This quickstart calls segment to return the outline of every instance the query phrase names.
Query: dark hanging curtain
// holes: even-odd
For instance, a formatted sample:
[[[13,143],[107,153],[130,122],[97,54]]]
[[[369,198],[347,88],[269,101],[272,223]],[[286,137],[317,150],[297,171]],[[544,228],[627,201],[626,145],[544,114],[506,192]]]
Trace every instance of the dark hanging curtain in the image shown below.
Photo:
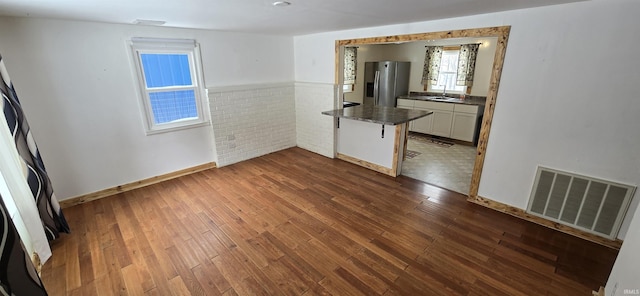
[[[36,144],[33,138],[27,121],[22,109],[15,90],[7,73],[2,57],[0,55],[0,72],[2,79],[0,85],[0,89],[3,98],[2,103],[2,108],[11,133],[14,139],[17,150],[23,162],[25,175],[26,180],[34,196],[40,217],[48,239],[52,240],[58,237],[60,232],[69,232],[69,228],[53,191],[52,186]]]
[[[424,62],[422,80],[422,85],[426,85],[430,84],[432,85],[436,85],[438,81],[443,47],[441,46],[426,46],[425,58]]]
[[[0,295],[48,295],[30,258],[25,249],[2,199],[0,197],[0,231],[2,231],[0,245]]]
[[[463,86],[472,86],[474,77],[476,59],[480,44],[466,44],[461,46],[459,56],[458,64],[456,85]]]
[[[346,47],[344,53],[344,84],[356,84],[357,59],[357,47]]]

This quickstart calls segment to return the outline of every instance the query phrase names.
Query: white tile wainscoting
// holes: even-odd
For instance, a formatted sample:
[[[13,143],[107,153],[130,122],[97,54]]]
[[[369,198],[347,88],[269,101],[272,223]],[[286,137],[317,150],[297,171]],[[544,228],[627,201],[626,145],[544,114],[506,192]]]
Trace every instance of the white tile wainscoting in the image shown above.
[[[335,89],[334,84],[320,83],[309,83],[295,82],[295,118],[297,145],[301,148],[332,158],[334,157],[334,132],[333,117],[322,115],[321,112],[329,110],[336,109],[334,97]]]
[[[217,166],[224,166],[284,149],[296,146],[296,114],[294,92],[294,83],[284,83],[264,84],[209,88],[208,93],[214,139],[217,153]]]

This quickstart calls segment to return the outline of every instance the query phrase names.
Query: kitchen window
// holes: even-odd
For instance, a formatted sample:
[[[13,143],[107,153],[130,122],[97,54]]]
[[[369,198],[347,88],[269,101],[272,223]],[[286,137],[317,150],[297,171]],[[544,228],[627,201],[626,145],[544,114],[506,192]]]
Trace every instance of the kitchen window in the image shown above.
[[[169,39],[133,38],[131,43],[136,71],[139,81],[139,86],[146,132],[150,134],[198,126],[207,124],[207,117],[204,111],[206,96],[206,91],[203,86],[199,47],[195,40]]]
[[[446,91],[459,92],[465,92],[465,86],[460,86],[456,85],[458,65],[459,56],[460,50],[444,50],[442,53],[441,62],[439,70],[438,81],[436,85],[430,85],[431,89],[436,90],[444,91],[446,85]]]

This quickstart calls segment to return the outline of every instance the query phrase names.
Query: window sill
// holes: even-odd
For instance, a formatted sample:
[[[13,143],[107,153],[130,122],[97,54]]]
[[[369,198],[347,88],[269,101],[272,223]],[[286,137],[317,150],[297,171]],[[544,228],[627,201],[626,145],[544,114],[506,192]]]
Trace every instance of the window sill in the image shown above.
[[[147,136],[171,132],[188,129],[201,127],[210,125],[211,123],[208,121],[201,121],[203,122],[198,122],[187,124],[183,124],[175,126],[170,126],[159,128],[152,129],[148,129],[146,130],[146,134]]]

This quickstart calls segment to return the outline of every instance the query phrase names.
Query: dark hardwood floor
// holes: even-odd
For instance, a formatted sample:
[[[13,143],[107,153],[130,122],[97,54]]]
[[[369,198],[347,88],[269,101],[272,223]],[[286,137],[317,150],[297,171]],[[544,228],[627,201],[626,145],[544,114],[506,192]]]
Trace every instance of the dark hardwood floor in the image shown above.
[[[604,285],[617,255],[617,251],[466,202],[464,196],[405,177],[391,178],[339,160],[332,160],[298,148],[294,148],[218,169],[213,169],[65,209],[73,233],[52,243],[53,257],[43,266],[42,279],[51,295],[401,295],[586,295]]]

